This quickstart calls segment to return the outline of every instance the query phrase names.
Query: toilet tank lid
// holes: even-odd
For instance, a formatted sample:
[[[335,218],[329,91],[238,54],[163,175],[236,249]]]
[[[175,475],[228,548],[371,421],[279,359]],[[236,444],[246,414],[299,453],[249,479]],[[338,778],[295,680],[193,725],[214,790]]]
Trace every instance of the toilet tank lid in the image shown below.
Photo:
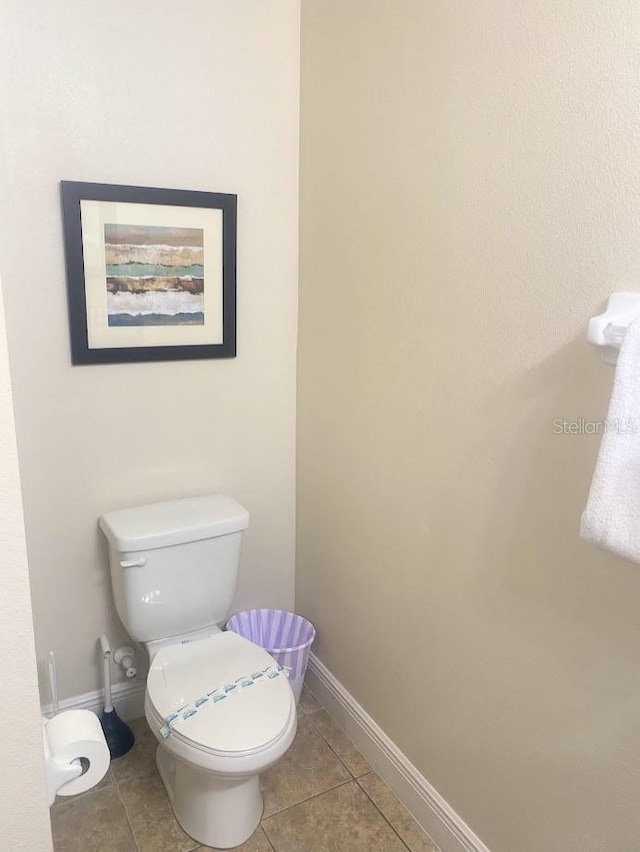
[[[123,552],[137,551],[169,546],[216,537],[244,530],[249,526],[249,512],[231,497],[221,494],[217,494],[152,504],[113,511],[100,517],[100,526],[112,546]]]

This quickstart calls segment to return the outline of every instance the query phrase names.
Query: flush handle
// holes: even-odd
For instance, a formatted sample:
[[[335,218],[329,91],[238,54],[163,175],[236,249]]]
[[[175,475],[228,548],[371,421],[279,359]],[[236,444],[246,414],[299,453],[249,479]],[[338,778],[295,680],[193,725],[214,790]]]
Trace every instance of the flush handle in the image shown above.
[[[141,567],[145,565],[147,560],[145,556],[142,556],[135,559],[125,560],[120,560],[120,567],[126,569],[126,568]]]

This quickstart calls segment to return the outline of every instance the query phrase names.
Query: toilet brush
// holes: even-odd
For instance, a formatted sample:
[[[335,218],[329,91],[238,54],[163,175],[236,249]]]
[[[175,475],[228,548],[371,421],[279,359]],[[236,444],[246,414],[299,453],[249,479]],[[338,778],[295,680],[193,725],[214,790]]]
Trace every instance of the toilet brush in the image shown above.
[[[125,722],[120,719],[113,705],[112,699],[110,666],[112,653],[107,637],[103,634],[100,638],[100,643],[103,661],[103,669],[105,700],[105,705],[100,720],[110,754],[112,759],[123,756],[133,747],[135,740],[132,730]]]

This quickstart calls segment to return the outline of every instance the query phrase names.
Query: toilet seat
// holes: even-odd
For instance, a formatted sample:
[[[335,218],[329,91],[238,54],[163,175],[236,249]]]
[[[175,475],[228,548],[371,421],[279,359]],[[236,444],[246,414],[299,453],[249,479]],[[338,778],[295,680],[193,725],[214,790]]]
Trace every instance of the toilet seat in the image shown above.
[[[265,676],[251,679],[266,669],[277,665],[272,657],[263,649],[233,632],[223,632],[208,637],[163,648],[155,655],[147,680],[147,708],[152,714],[158,729],[179,710],[219,688],[232,687],[223,701],[203,704],[192,718],[178,720],[172,725],[169,739],[178,744],[218,757],[249,756],[269,749],[290,726],[292,707],[295,715],[295,701],[291,687],[284,673],[272,679]]]

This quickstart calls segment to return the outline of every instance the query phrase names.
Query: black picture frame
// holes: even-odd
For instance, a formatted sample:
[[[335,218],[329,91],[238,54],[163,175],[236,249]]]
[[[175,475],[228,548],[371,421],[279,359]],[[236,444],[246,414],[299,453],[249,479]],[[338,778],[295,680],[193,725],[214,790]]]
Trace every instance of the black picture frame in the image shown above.
[[[73,365],[214,358],[232,358],[236,356],[236,272],[237,196],[233,194],[67,181],[61,181],[61,192],[67,276],[69,322],[72,361]],[[163,321],[164,313],[143,320],[127,314],[109,314],[107,288],[112,282],[139,281],[148,276],[137,278],[108,278],[105,256],[106,229],[135,227],[141,232],[205,234],[193,250],[200,251],[201,266],[188,268],[201,269],[202,279],[189,276],[174,281],[195,281],[200,288],[202,306],[206,295],[211,297],[211,308],[196,314],[179,314]],[[117,211],[120,224],[100,224],[108,213],[102,211]],[[172,216],[190,223],[188,228],[174,227]],[[212,260],[208,262],[204,244],[209,234]],[[171,246],[128,246],[133,249],[167,249]],[[102,245],[102,270],[89,259],[100,255]],[[124,323],[126,318],[130,327],[111,327],[112,322]],[[92,303],[88,310],[87,294],[98,303],[99,309]],[[208,327],[204,317],[210,314],[216,318]],[[126,224],[128,219],[138,216],[137,225]],[[206,289],[208,280],[216,282],[210,292]],[[148,214],[150,225],[139,220]],[[187,318],[183,325],[175,316]],[[167,335],[172,335],[171,343],[166,343]],[[123,340],[133,341],[133,345],[123,344]],[[99,202],[88,206],[82,202]],[[191,295],[185,292],[183,301]],[[83,205],[86,216],[83,224]]]

